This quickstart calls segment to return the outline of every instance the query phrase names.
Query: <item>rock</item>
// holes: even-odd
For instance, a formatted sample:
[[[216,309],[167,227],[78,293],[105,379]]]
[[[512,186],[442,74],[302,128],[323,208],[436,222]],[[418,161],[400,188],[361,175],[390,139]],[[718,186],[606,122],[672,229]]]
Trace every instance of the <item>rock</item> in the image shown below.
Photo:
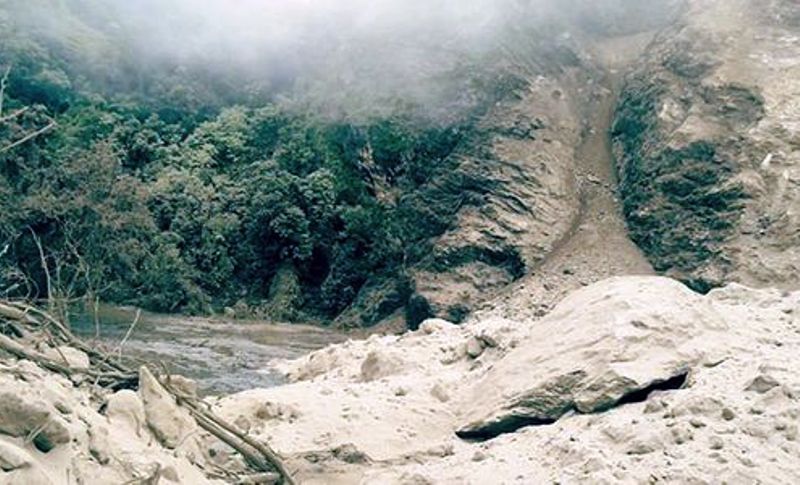
[[[4,392],[0,394],[0,433],[16,437],[24,437],[33,430],[37,429],[45,423],[49,417],[50,413],[45,403],[40,401],[34,401],[27,395],[23,395],[24,398],[12,392]]]
[[[37,449],[46,453],[52,450],[59,445],[66,444],[70,442],[71,437],[68,429],[62,418],[55,416],[51,416],[40,432],[35,435],[33,442]]]
[[[278,474],[270,472],[266,472],[264,473],[254,474],[245,476],[239,479],[237,483],[240,485],[278,485],[281,481],[280,477]]]
[[[432,447],[425,451],[425,455],[438,457],[441,458],[452,456],[455,454],[455,447],[451,444],[440,444]]]
[[[649,439],[637,439],[632,442],[627,449],[626,453],[630,455],[645,455],[654,452],[662,446],[657,440]]]
[[[371,462],[370,458],[365,453],[358,449],[355,445],[348,443],[335,448],[332,451],[332,455],[339,460],[349,464],[366,464]]]
[[[109,419],[114,426],[122,425],[126,426],[138,436],[142,428],[146,422],[144,407],[142,401],[137,393],[131,390],[121,390],[108,397],[107,401],[106,414]]]
[[[30,466],[32,463],[32,458],[28,452],[10,443],[0,440],[0,470],[7,472]]]
[[[692,440],[694,435],[690,428],[689,428],[684,425],[682,426],[676,426],[671,429],[671,433],[673,438],[673,443],[680,445]]]
[[[169,383],[178,391],[187,396],[195,398],[198,396],[198,385],[196,381],[192,379],[177,374],[175,375],[171,375]]]
[[[398,357],[386,351],[378,351],[377,350],[369,353],[363,362],[361,368],[361,380],[364,382],[369,382],[395,374],[402,369],[402,360]]]
[[[660,277],[612,278],[578,291],[567,298],[545,319],[538,323],[525,341],[492,368],[467,396],[464,405],[468,410],[467,424],[458,430],[461,437],[489,437],[527,425],[552,422],[571,410],[583,413],[592,413],[608,409],[624,399],[644,399],[649,391],[682,384],[688,370],[699,363],[715,334],[727,328],[708,303],[679,283]]]
[[[173,396],[166,391],[146,367],[142,366],[139,371],[140,383],[139,392],[142,400],[146,422],[156,437],[165,447],[173,449],[180,445],[196,428],[196,424],[187,411],[177,405]]]
[[[431,389],[431,395],[441,402],[444,403],[448,402],[451,398],[449,394],[446,390],[442,385],[437,383]]]
[[[759,394],[764,394],[776,387],[779,386],[779,382],[770,376],[766,375],[759,375],[751,381],[745,389],[746,391],[755,392]]]
[[[166,466],[160,469],[160,476],[165,479],[171,481],[175,483],[180,483],[180,477],[176,469],[172,466]]]
[[[87,354],[82,351],[69,346],[61,346],[57,348],[49,347],[45,350],[44,355],[50,359],[60,364],[65,365],[73,369],[82,370],[90,369],[90,360]]]
[[[33,437],[33,442],[42,452],[48,452],[58,445],[68,443],[71,435],[62,420],[49,410],[47,404],[25,394],[21,396],[7,392],[0,395],[0,432],[14,437]]]
[[[645,405],[644,414],[659,413],[664,412],[668,407],[667,403],[662,400],[658,399],[649,399]]]
[[[298,418],[301,414],[300,410],[295,406],[283,403],[273,402],[264,402],[258,404],[255,413],[255,417],[259,420],[265,421],[273,419],[288,421],[290,422]]]
[[[428,319],[422,322],[420,325],[419,331],[425,334],[431,335],[432,334],[457,328],[457,325],[451,322],[442,319],[435,318],[431,319]]]
[[[704,428],[706,425],[703,421],[697,418],[691,418],[689,422],[692,427],[697,429]]]
[[[716,436],[711,436],[709,439],[709,448],[712,450],[720,450],[724,448],[724,442],[720,437]]]
[[[482,341],[476,337],[471,337],[468,341],[466,345],[466,351],[467,355],[473,359],[476,359],[482,355],[484,348]]]
[[[109,449],[110,449],[108,429],[103,426],[94,425],[88,429],[89,445],[89,453],[102,465],[107,465],[110,461]]]
[[[478,337],[484,347],[495,348],[499,346],[498,340],[493,336],[483,331]]]

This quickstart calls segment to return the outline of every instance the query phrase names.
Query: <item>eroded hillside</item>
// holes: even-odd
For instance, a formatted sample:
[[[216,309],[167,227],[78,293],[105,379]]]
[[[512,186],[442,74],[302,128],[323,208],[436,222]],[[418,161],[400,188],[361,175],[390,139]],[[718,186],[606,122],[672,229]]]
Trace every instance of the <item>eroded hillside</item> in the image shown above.
[[[798,5],[793,1],[735,1],[692,1],[679,23],[660,33],[626,81],[617,112],[614,130],[614,141],[622,179],[621,193],[632,236],[652,261],[657,270],[676,276],[703,291],[729,281],[792,288],[798,285],[800,223],[798,219],[798,139],[800,52]]]

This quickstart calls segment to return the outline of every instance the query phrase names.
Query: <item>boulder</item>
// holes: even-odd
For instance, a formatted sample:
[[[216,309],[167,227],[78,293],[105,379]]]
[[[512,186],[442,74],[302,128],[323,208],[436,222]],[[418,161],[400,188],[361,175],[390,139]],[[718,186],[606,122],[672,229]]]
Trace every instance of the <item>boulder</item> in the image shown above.
[[[25,394],[10,392],[5,392],[0,395],[0,432],[14,437],[27,437],[33,434],[33,442],[40,451],[48,452],[58,445],[68,443],[70,439],[70,433],[63,421],[52,413],[46,403]]]
[[[28,452],[10,443],[0,441],[0,470],[7,472],[30,466],[32,463],[32,459]]]
[[[612,278],[581,290],[563,301],[550,316],[536,324],[524,341],[489,371],[464,397],[466,424],[457,433],[464,438],[489,438],[527,425],[551,423],[568,412],[589,413],[603,411],[623,402],[641,400],[652,390],[675,388],[684,384],[688,371],[701,361],[708,343],[716,341],[712,334],[724,331],[726,326],[707,302],[678,282],[660,277]]]
[[[140,382],[139,392],[143,403],[146,422],[158,440],[166,447],[172,449],[177,447],[192,433],[196,430],[196,423],[187,410],[178,406],[173,396],[168,393],[148,369],[142,365],[139,372]]]
[[[26,467],[18,469],[8,474],[2,476],[2,481],[3,485],[53,485],[54,482],[41,467],[37,466],[33,467]]]
[[[139,396],[136,392],[129,390],[121,390],[110,396],[107,401],[106,415],[114,426],[122,425],[126,426],[138,436],[142,427],[146,421],[143,403]]]
[[[26,395],[21,395],[18,392],[10,391],[0,394],[0,433],[16,437],[24,437],[32,430],[36,429],[42,425],[48,418],[50,413],[45,403],[41,401],[35,400]]]

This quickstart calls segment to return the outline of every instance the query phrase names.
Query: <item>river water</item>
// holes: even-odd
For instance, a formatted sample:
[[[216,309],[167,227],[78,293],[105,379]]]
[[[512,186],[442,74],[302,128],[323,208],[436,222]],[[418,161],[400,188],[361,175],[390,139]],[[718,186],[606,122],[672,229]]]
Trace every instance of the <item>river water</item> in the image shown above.
[[[340,333],[318,327],[270,323],[262,321],[233,321],[220,318],[208,318],[165,315],[143,312],[121,350],[123,358],[165,364],[170,371],[197,380],[201,395],[227,394],[254,388],[277,386],[284,382],[283,378],[270,364],[275,359],[296,358],[330,344],[344,341],[347,337]],[[102,306],[98,312],[99,332],[93,315],[85,314],[72,318],[72,330],[91,344],[95,342],[107,349],[117,349],[136,318],[136,309],[127,307]]]

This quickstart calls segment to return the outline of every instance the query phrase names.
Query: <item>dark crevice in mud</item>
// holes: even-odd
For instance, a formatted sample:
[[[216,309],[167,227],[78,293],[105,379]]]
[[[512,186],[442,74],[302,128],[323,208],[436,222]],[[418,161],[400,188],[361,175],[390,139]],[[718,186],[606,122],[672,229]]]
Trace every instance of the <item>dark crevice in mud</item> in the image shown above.
[[[724,282],[718,281],[717,282],[702,278],[692,278],[688,279],[679,279],[682,283],[695,292],[704,295],[706,295],[712,291],[712,290],[720,288],[724,286]]]
[[[528,427],[552,425],[565,416],[574,412],[582,414],[594,414],[607,411],[628,404],[644,402],[654,393],[660,391],[668,391],[684,389],[688,384],[689,372],[684,372],[667,379],[655,381],[647,386],[625,394],[610,406],[587,413],[581,413],[574,406],[567,408],[555,418],[547,417],[511,416],[490,425],[478,429],[462,430],[455,432],[458,437],[467,441],[481,442],[490,440],[505,434],[513,433]]]
[[[653,392],[662,391],[679,390],[685,388],[688,381],[689,373],[685,372],[665,380],[653,382],[647,387],[629,393],[622,396],[612,408],[628,404],[643,402],[647,400]]]
[[[457,431],[456,435],[463,440],[479,442],[486,441],[493,439],[504,434],[513,433],[523,428],[534,426],[552,425],[559,419],[521,416],[514,416],[503,420],[491,426],[477,430]]]

